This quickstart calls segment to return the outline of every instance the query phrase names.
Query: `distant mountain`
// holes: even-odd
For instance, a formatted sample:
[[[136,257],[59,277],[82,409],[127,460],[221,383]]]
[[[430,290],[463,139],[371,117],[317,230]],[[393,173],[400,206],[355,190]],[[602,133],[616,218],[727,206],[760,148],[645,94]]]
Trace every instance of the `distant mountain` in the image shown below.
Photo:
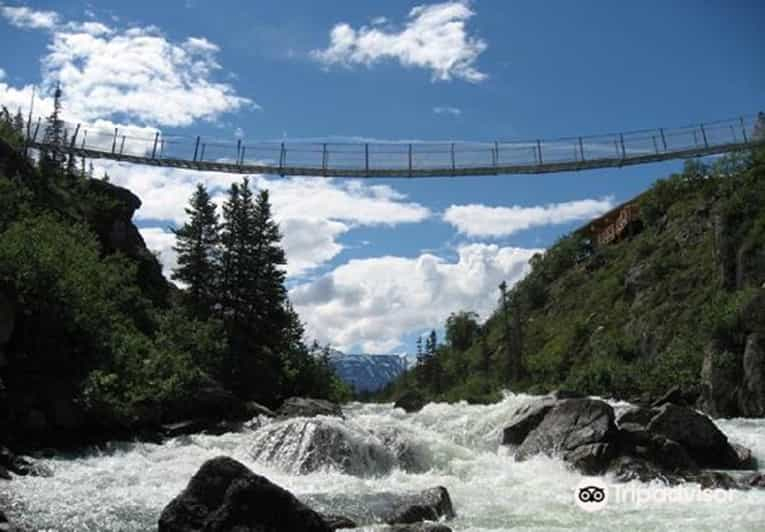
[[[347,354],[333,349],[330,353],[330,363],[340,378],[354,388],[355,392],[371,392],[379,390],[405,371],[407,367],[406,354]]]

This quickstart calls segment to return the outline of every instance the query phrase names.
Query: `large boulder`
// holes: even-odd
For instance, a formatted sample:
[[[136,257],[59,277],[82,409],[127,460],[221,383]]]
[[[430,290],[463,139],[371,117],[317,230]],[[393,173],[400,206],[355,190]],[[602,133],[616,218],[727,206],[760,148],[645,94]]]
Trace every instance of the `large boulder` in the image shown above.
[[[617,425],[621,426],[627,424],[636,424],[645,427],[658,412],[658,410],[654,408],[637,407],[633,407],[624,411],[617,417],[616,421]]]
[[[218,457],[205,462],[183,491],[164,508],[160,517],[158,528],[159,532],[229,532],[235,530],[239,532],[328,532],[332,530],[316,512],[302,503],[289,492],[251,471],[242,464],[228,457]]]
[[[515,411],[512,418],[508,424],[503,430],[502,445],[519,445],[523,442],[530,432],[536,428],[542,421],[555,404],[556,400],[552,397],[544,397],[520,407]]]
[[[343,418],[344,416],[340,406],[327,400],[297,397],[291,397],[284,401],[276,413],[278,417],[286,418],[299,417],[332,416]]]
[[[676,385],[672,387],[661,396],[654,400],[651,406],[657,408],[668,403],[675,404],[681,406],[693,406],[699,395],[693,390],[685,390]]]
[[[304,500],[311,507],[322,513],[333,514],[334,520],[339,515],[343,516],[350,522],[363,526],[378,524],[415,524],[424,521],[437,521],[442,518],[451,519],[455,514],[450,496],[446,488],[439,486],[418,492],[398,494],[385,492],[350,495],[321,494],[306,496]]]
[[[273,465],[296,474],[304,474],[322,470],[333,470],[360,476],[386,474],[396,465],[396,458],[393,452],[387,448],[381,440],[357,426],[335,418],[317,417],[287,419],[268,424],[255,432],[252,437],[252,456],[256,460]]]
[[[10,472],[20,476],[30,476],[49,477],[54,474],[49,468],[41,463],[22,456],[17,455],[5,447],[0,447],[0,469],[6,472],[3,478],[8,477],[7,472]]]
[[[409,391],[404,394],[397,399],[394,404],[394,408],[402,408],[405,412],[410,413],[416,412],[422,409],[427,403],[427,401],[424,396],[417,392]]]
[[[734,458],[737,454],[728,442],[727,438],[708,417],[692,409],[671,404],[666,404],[658,409],[658,413],[652,418],[647,427],[648,431],[653,434],[659,434],[682,445],[694,461],[701,467],[726,468],[734,465]]]
[[[518,449],[515,456],[516,460],[523,460],[533,455],[541,453],[552,455],[559,453],[563,454],[584,445],[609,442],[616,433],[616,427],[614,421],[614,412],[611,406],[603,401],[595,399],[569,399],[558,402],[547,414],[538,426],[530,432]]]
[[[564,460],[573,466],[577,470],[586,475],[596,475],[604,473],[617,452],[616,446],[612,443],[594,443],[577,447],[573,450],[568,452],[564,455]]]

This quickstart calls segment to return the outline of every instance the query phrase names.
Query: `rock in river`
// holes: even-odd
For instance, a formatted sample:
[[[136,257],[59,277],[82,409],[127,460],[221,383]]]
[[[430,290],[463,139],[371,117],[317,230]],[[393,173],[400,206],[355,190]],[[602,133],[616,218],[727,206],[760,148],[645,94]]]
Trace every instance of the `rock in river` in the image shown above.
[[[289,492],[247,469],[244,465],[228,457],[218,457],[205,462],[183,491],[164,508],[159,520],[159,532],[228,532],[232,531],[243,532],[331,532],[332,528],[313,510],[302,503]]]

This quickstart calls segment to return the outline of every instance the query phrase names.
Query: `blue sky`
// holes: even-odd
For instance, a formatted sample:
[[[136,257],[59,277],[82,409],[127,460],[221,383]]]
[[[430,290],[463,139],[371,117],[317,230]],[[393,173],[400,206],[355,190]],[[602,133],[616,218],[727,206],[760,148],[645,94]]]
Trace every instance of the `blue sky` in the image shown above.
[[[33,85],[42,94],[37,110],[46,111],[53,83],[62,81],[70,120],[233,139],[238,129],[247,139],[302,138],[329,136],[433,140],[478,140],[546,138],[688,124],[755,113],[765,107],[765,4],[759,1],[515,2],[247,2],[191,0],[136,2],[1,2],[0,49],[13,51],[0,56],[0,104],[27,107]],[[313,180],[253,176],[254,185],[270,188],[288,252],[291,295],[312,337],[350,351],[410,350],[416,334],[440,325],[451,310],[474,309],[484,317],[492,310],[499,280],[517,281],[530,255],[614,204],[624,201],[681,166],[675,162],[628,168],[555,175],[374,181]],[[158,251],[167,268],[173,268],[172,239],[164,229],[183,220],[183,206],[196,181],[202,180],[220,196],[234,177],[97,162],[119,184],[131,187],[145,202],[135,217],[148,244]]]

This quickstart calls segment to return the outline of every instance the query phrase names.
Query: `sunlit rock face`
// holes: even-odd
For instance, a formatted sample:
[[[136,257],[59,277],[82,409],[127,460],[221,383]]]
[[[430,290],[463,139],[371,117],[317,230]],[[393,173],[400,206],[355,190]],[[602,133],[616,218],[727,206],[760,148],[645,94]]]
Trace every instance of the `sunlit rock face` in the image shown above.
[[[404,354],[346,354],[339,351],[331,351],[330,356],[330,362],[340,378],[354,388],[355,392],[373,392],[379,390],[398,376],[406,369],[406,359]]]

